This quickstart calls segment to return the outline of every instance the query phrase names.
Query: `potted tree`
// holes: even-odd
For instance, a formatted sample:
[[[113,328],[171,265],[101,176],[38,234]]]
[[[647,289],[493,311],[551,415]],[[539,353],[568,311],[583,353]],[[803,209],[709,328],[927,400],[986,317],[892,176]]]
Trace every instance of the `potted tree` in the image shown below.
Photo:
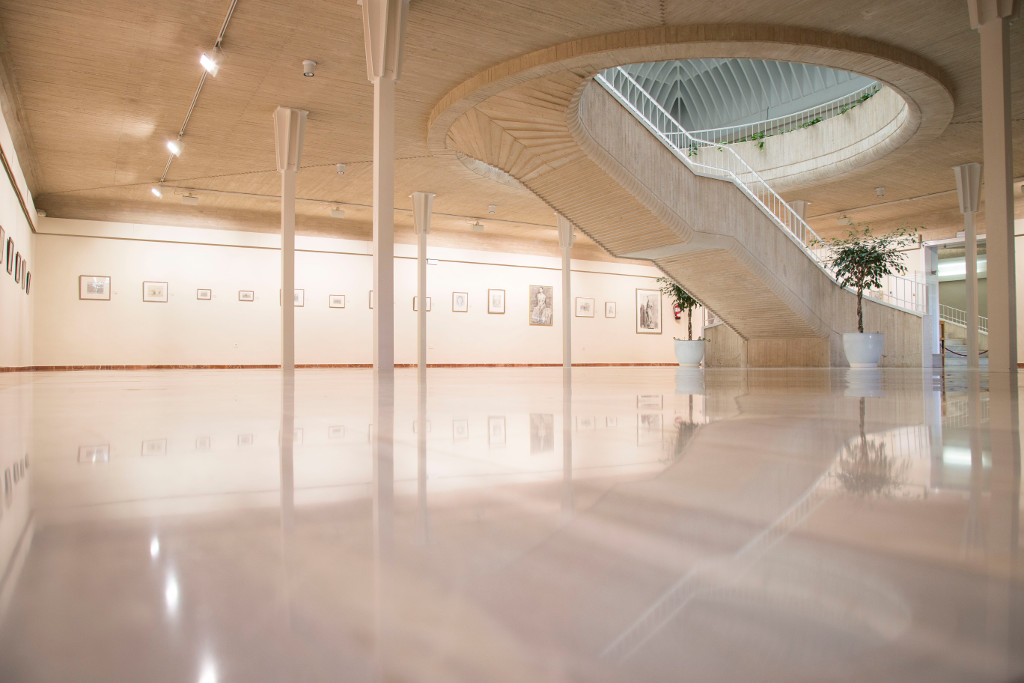
[[[862,300],[865,290],[881,287],[883,277],[892,274],[904,274],[907,269],[903,263],[904,257],[900,250],[917,244],[914,235],[918,229],[904,226],[891,233],[881,236],[872,235],[866,224],[861,231],[852,223],[846,238],[836,238],[815,242],[828,248],[830,254],[824,259],[832,269],[840,285],[856,291],[857,333],[843,333],[844,350],[852,368],[876,367],[881,359],[884,343],[884,333],[864,333]]]
[[[704,341],[701,337],[695,341],[692,337],[692,312],[700,304],[675,281],[667,277],[657,278],[661,291],[671,299],[674,305],[677,320],[684,311],[687,317],[687,323],[688,335],[686,340],[674,337],[675,354],[680,367],[696,367],[700,365],[704,354]]]

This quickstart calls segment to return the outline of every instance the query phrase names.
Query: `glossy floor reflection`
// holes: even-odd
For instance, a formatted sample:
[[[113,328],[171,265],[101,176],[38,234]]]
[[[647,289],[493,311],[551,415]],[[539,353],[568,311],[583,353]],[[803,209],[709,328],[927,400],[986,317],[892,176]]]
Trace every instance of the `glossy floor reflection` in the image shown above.
[[[677,370],[673,368],[580,368],[567,386],[560,369],[431,369],[425,393],[418,392],[415,370],[398,370],[393,384],[376,382],[370,370],[298,370],[292,385],[273,370],[40,373],[0,375],[0,465],[4,474],[0,526],[0,681],[825,681],[1010,681],[1024,677],[1024,572],[1019,561],[1021,476],[1018,390],[996,375],[933,375],[911,370]]]

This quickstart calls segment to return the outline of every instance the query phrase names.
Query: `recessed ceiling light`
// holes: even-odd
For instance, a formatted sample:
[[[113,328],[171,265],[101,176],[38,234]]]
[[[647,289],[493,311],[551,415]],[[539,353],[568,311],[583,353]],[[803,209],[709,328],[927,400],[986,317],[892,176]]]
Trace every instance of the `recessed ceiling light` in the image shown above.
[[[883,197],[885,193],[885,188],[881,186],[875,188],[876,190],[876,195],[879,197]]]
[[[167,143],[167,147],[171,154],[177,157],[181,155],[183,148],[183,144],[180,139],[175,140],[169,140]]]
[[[330,213],[331,217],[340,219],[345,217],[345,211],[337,207],[332,208]]]
[[[154,196],[158,198],[162,198],[162,192],[159,187],[155,186],[154,186],[152,187],[151,188],[151,192]]]
[[[216,77],[220,67],[217,61],[214,57],[211,57],[205,53],[203,53],[200,59],[200,63],[203,67],[212,77]]]
[[[344,174],[346,170],[346,164],[342,163],[339,163],[336,165],[337,169],[337,174]]]

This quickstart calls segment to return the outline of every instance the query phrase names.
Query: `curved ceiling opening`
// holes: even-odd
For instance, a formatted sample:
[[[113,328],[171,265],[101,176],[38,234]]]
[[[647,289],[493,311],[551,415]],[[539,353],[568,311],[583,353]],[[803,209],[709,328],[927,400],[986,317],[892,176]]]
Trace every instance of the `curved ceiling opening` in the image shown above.
[[[682,127],[690,132],[744,125],[791,115],[878,86],[871,78],[840,70],[806,64],[755,59],[721,58],[706,58],[634,64],[622,67],[675,118]]]

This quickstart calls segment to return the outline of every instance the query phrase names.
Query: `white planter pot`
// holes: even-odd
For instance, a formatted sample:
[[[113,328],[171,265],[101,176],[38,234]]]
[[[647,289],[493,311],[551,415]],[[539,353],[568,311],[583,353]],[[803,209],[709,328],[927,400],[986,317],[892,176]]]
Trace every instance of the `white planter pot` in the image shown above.
[[[844,350],[851,368],[871,368],[876,367],[881,359],[884,347],[884,334],[878,333],[843,333],[843,340]]]
[[[679,365],[682,367],[698,367],[703,359],[705,349],[703,340],[681,340],[675,339],[674,344],[675,354]]]

